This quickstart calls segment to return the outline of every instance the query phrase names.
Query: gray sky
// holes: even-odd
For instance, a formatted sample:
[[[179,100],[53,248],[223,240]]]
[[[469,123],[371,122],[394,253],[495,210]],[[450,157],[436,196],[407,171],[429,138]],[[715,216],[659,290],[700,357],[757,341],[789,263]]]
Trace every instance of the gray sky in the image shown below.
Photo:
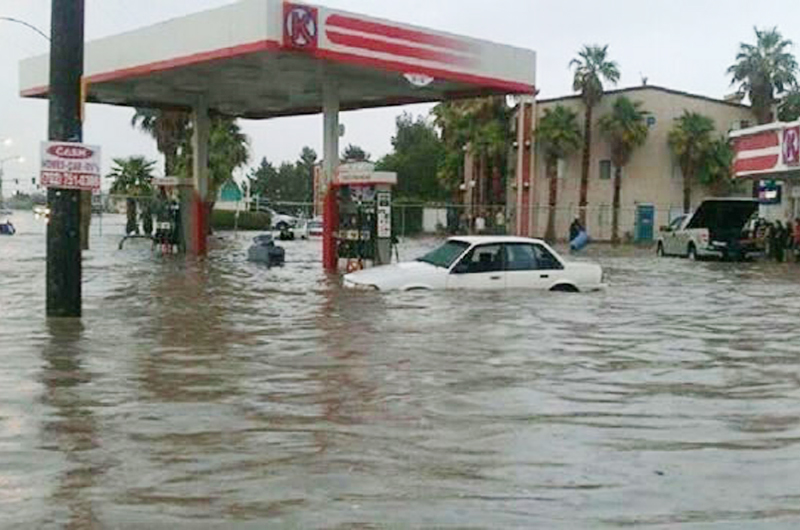
[[[621,87],[639,84],[642,74],[653,84],[719,98],[732,90],[724,70],[733,62],[740,42],[754,40],[752,27],[778,26],[785,36],[800,44],[800,8],[795,0],[595,0],[327,0],[329,6],[533,49],[538,53],[537,83],[543,97],[571,94],[571,76],[567,64],[584,43],[610,44],[610,56],[619,63],[622,72]],[[18,96],[18,63],[22,58],[48,51],[47,41],[25,28],[0,21],[0,138],[13,137],[15,144],[11,149],[0,146],[0,157],[19,154],[27,158],[26,164],[6,163],[6,178],[27,178],[23,191],[30,191],[30,179],[38,170],[38,146],[47,133],[47,102],[23,99]],[[97,38],[144,26],[169,18],[230,3],[223,0],[87,0],[87,39]],[[265,156],[273,162],[295,159],[305,144],[321,152],[321,117],[303,117],[244,123],[245,130],[251,138],[253,165]],[[141,154],[156,158],[155,143],[129,126],[132,110],[89,104],[84,133],[85,142],[103,145],[104,166],[109,167],[112,158]],[[404,110],[416,113],[427,113],[429,106],[406,107],[345,113],[342,118],[348,132],[341,142],[361,145],[376,158],[389,151],[395,116]],[[1,0],[0,15],[22,18],[49,33],[49,0]],[[12,193],[16,187],[7,183],[5,193]]]

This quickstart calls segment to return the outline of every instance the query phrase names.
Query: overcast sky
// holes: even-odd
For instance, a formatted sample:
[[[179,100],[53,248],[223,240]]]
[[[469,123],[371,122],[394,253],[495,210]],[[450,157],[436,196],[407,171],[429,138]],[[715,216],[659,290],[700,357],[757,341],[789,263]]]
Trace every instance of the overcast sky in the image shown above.
[[[644,75],[654,84],[714,97],[732,92],[725,70],[734,60],[740,41],[753,41],[753,26],[778,26],[785,36],[800,44],[800,4],[793,0],[602,0],[327,0],[329,6],[533,49],[538,53],[537,84],[543,98],[571,94],[571,76],[567,65],[584,43],[610,44],[610,56],[621,65],[621,87],[638,85]],[[0,139],[12,136],[15,145],[11,149],[0,146],[0,157],[19,154],[28,160],[22,165],[6,163],[6,178],[26,178],[27,183],[38,170],[38,146],[47,133],[47,102],[18,97],[18,62],[25,57],[48,51],[48,44],[42,37],[23,27],[0,21]],[[223,0],[87,0],[86,39],[107,36],[174,17],[230,3]],[[295,159],[305,144],[321,152],[321,117],[303,117],[244,123],[244,127],[251,139],[253,164],[265,156],[272,162]],[[102,144],[105,167],[113,158],[141,154],[156,158],[155,143],[130,127],[131,110],[89,104],[83,137],[87,143]],[[344,113],[342,119],[348,130],[341,144],[359,144],[376,158],[389,151],[395,116],[404,110],[419,114],[428,112],[428,105]],[[50,33],[50,0],[0,0],[0,15],[21,18]],[[15,187],[6,183],[6,194],[14,191]]]

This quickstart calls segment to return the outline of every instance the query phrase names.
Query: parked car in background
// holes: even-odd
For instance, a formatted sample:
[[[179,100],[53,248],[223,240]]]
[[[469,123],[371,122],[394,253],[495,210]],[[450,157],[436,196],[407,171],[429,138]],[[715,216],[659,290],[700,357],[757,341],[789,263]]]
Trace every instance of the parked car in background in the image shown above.
[[[314,218],[306,222],[303,233],[303,239],[320,238],[323,234],[323,222],[322,218]]]
[[[293,228],[297,227],[300,221],[299,217],[284,213],[278,211],[264,203],[254,203],[252,209],[259,212],[268,213],[270,216],[271,229],[276,230],[284,230],[288,228]]]
[[[448,289],[533,289],[572,292],[599,290],[604,288],[602,268],[594,263],[567,263],[543,241],[535,239],[499,236],[483,236],[479,237],[453,237],[438,248],[415,261],[370,269],[349,274],[344,277],[344,286],[348,288],[381,291],[398,290],[402,291]]]
[[[682,256],[693,260],[710,258],[744,260],[760,252],[756,243],[746,229],[748,222],[758,213],[759,203],[757,199],[711,199],[704,201],[692,215],[682,216],[673,220],[669,225],[661,228],[657,244],[657,252],[659,256]]]

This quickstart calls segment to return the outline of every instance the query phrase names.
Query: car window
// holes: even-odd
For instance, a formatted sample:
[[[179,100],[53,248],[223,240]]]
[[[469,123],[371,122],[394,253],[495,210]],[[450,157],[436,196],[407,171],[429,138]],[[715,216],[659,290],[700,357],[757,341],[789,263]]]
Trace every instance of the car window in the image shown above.
[[[431,264],[438,267],[449,268],[455,261],[469,247],[468,243],[460,241],[448,241],[431,252],[421,257],[417,261]]]
[[[498,244],[493,245],[482,245],[474,248],[460,261],[454,272],[460,274],[472,274],[498,272],[503,270],[503,247]]]
[[[537,262],[536,253],[533,245],[527,244],[505,244],[506,266],[506,271],[522,271],[537,270]]]
[[[673,220],[671,224],[668,226],[673,230],[678,230],[686,218],[684,215]]]
[[[563,266],[559,260],[547,249],[543,246],[538,244],[533,246],[538,270],[562,270]]]

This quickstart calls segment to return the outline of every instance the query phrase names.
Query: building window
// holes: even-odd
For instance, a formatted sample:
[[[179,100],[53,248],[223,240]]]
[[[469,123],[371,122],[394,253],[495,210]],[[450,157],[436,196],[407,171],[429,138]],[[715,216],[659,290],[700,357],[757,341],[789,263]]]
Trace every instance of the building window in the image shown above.
[[[600,160],[600,180],[610,180],[612,171],[612,165],[610,160]]]
[[[741,120],[740,123],[740,128],[742,129],[746,129],[750,127],[750,121],[748,120]]]
[[[647,116],[646,121],[648,128],[652,128],[656,126],[657,120],[655,116]]]

